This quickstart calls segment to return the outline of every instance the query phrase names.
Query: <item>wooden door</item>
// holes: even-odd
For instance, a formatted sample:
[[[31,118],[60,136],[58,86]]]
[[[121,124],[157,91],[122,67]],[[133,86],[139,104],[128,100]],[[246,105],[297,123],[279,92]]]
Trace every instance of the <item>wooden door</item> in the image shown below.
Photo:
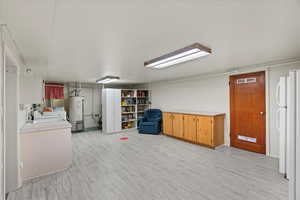
[[[199,142],[199,143],[211,146],[212,144],[212,119],[211,117],[201,116],[197,116],[197,142]]]
[[[173,135],[174,137],[183,138],[183,114],[172,114],[173,118]]]
[[[163,133],[167,135],[173,135],[173,117],[171,113],[163,113]]]
[[[196,138],[197,124],[197,117],[193,115],[184,115],[184,136],[183,134],[184,139],[192,142],[196,142]]]
[[[230,76],[230,128],[231,132],[230,136],[231,140],[231,146],[251,151],[265,154],[265,96],[265,72],[258,72],[254,73]]]

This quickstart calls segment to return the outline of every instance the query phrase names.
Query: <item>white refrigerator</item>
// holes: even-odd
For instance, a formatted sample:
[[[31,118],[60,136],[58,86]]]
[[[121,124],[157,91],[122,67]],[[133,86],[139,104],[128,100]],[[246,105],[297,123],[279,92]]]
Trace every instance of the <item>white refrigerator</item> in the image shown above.
[[[289,93],[288,104],[289,108],[288,121],[288,128],[289,126],[288,132],[289,138],[288,136],[289,146],[288,145],[289,152],[289,156],[288,160],[289,166],[289,200],[300,200],[300,71],[291,71],[289,74],[289,90],[288,88]]]
[[[288,161],[289,153],[288,148],[289,144],[288,139],[288,132],[289,126],[288,122],[289,114],[288,115],[289,109],[289,86],[290,82],[289,81],[289,77],[280,77],[280,79],[277,85],[276,90],[276,102],[278,106],[278,108],[276,112],[276,127],[278,131],[279,135],[279,172],[289,178],[289,165]]]

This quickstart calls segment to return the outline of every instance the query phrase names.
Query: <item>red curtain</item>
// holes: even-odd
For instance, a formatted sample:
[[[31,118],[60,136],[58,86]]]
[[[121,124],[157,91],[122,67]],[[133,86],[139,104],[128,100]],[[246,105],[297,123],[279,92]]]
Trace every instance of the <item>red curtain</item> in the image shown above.
[[[45,86],[45,99],[64,99],[64,84],[50,83],[46,83]]]

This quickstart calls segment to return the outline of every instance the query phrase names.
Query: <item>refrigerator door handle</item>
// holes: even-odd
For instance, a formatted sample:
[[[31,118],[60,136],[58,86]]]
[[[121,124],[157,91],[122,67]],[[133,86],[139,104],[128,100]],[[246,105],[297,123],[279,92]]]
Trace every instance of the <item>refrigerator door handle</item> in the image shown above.
[[[276,89],[275,100],[277,105],[280,106],[280,98],[279,100],[280,96],[279,98],[280,93],[279,95],[280,91],[280,82],[279,82],[276,87]]]
[[[276,115],[275,117],[276,119],[275,118],[276,126],[277,130],[280,131],[280,108],[276,111]]]

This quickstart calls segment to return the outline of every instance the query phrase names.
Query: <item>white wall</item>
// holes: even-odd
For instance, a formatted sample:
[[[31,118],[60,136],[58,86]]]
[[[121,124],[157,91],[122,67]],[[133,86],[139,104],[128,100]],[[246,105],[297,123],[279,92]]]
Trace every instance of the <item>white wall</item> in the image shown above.
[[[159,108],[163,110],[176,110],[180,109],[200,111],[212,111],[226,113],[225,122],[225,140],[227,144],[229,143],[228,132],[228,126],[229,90],[229,80],[227,76],[219,76],[221,77],[201,78],[192,80],[188,80],[175,82],[157,83],[153,83],[150,89],[152,92],[152,108]]]
[[[100,89],[98,88],[82,88],[81,95],[82,96],[84,96],[84,118],[85,128],[96,127],[98,127],[98,125],[93,118],[92,115],[100,115],[101,103],[101,96]],[[97,120],[100,118],[96,118]]]
[[[43,80],[41,76],[36,75],[32,73],[21,72],[20,75],[20,103],[23,104],[41,104],[43,101]]]
[[[225,142],[227,145],[230,143],[229,132],[229,75],[222,75],[209,77],[201,76],[189,79],[159,82],[150,84],[149,88],[152,90],[152,108],[159,108],[163,110],[182,109],[188,110],[209,111],[221,112],[226,114],[225,123]],[[267,136],[269,135],[267,148],[270,156],[278,157],[279,147],[279,141],[278,143],[279,136],[275,126],[275,119],[274,117],[277,107],[274,101],[275,92],[275,88],[280,76],[287,74],[290,69],[300,67],[300,63],[296,64],[288,64],[277,66],[269,66],[269,80],[267,80],[269,85],[269,99],[266,100],[267,106],[269,105],[269,132]],[[257,71],[261,71],[268,68],[264,67],[263,68],[250,70],[248,69],[244,72]]]

